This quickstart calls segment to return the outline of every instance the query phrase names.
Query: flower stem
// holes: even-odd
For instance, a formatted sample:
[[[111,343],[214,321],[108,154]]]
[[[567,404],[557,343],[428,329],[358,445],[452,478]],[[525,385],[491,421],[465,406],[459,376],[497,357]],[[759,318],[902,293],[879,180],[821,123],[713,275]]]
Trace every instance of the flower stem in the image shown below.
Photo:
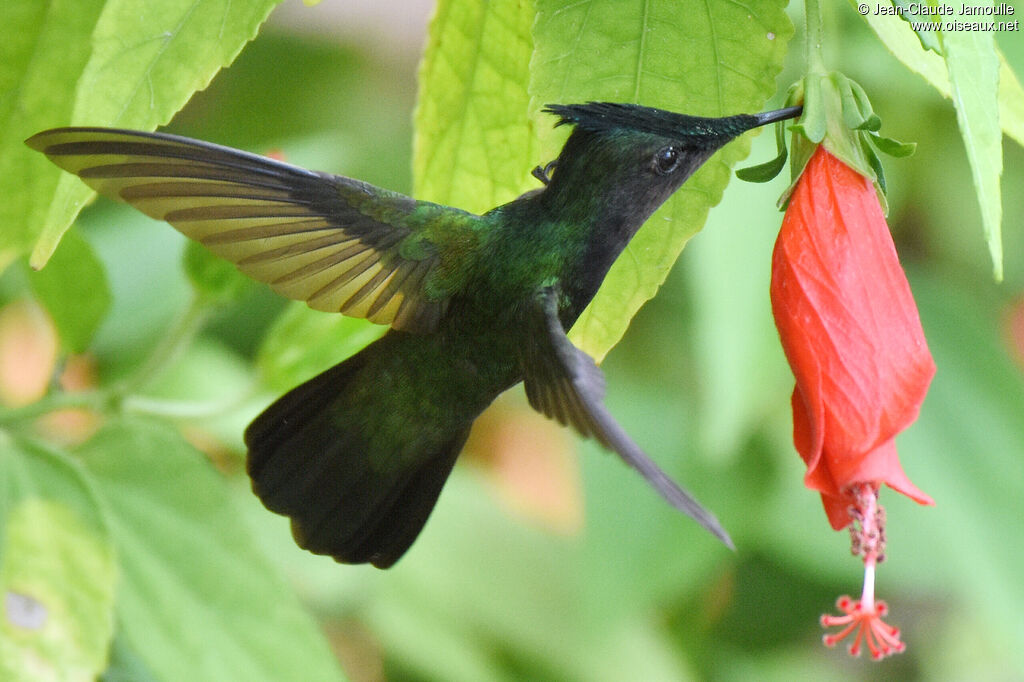
[[[805,0],[806,42],[806,61],[808,72],[823,75],[827,73],[823,53],[823,23],[821,9],[819,0]]]

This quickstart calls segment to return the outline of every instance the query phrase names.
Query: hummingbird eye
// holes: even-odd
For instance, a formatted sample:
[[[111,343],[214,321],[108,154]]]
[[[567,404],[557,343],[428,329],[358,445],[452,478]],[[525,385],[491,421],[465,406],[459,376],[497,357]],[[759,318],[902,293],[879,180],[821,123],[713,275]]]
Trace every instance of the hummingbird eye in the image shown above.
[[[672,173],[679,166],[679,152],[675,147],[669,146],[661,149],[655,154],[654,161],[654,166],[658,173],[665,175]]]

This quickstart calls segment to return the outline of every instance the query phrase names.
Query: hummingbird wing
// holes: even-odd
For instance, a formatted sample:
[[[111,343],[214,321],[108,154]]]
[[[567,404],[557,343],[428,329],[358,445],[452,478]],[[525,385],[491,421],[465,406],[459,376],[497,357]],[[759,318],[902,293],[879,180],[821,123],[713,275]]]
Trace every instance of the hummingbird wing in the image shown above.
[[[728,546],[733,547],[731,540],[716,518],[686,491],[681,488],[650,459],[615,420],[603,403],[605,384],[603,374],[591,357],[573,345],[566,334],[559,317],[558,290],[549,286],[535,299],[536,303],[527,314],[531,343],[524,345],[521,356],[526,394],[532,408],[565,425],[572,425],[583,437],[592,437],[608,449],[616,453],[628,464],[639,472],[672,506],[690,516]]]
[[[46,154],[58,167],[75,174],[102,195],[131,205],[153,218],[164,220],[286,297],[307,302],[313,309],[343,313],[413,332],[432,332],[447,308],[447,297],[455,284],[439,276],[439,266],[447,257],[440,245],[456,236],[463,248],[474,233],[470,226],[479,217],[452,208],[421,201],[345,177],[316,172],[238,150],[172,135],[100,128],[59,128],[39,133],[25,141],[31,147]],[[463,250],[446,254],[456,258]],[[449,274],[459,268],[441,268]]]

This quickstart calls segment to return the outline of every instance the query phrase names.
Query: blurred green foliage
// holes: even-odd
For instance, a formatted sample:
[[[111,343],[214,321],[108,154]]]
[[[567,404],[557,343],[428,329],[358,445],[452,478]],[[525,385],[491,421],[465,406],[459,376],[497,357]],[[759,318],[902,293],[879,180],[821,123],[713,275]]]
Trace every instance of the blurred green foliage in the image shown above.
[[[65,312],[74,330],[100,324],[88,347],[101,387],[133,384],[122,405],[147,417],[111,416],[89,440],[68,452],[41,445],[26,412],[0,411],[0,508],[8,519],[0,575],[4,592],[28,541],[19,529],[31,519],[35,534],[89,567],[72,577],[39,571],[46,590],[67,581],[72,622],[92,629],[52,660],[86,664],[64,678],[122,680],[233,679],[339,679],[331,650],[353,680],[785,680],[802,679],[1007,680],[1023,671],[1024,523],[1019,491],[1024,487],[1024,340],[1008,333],[1011,314],[1024,315],[1024,195],[1003,193],[1005,281],[994,285],[968,163],[950,103],[889,55],[859,17],[844,5],[830,17],[831,63],[864,86],[889,135],[918,142],[917,155],[887,164],[891,224],[939,371],[919,419],[898,441],[906,472],[938,505],[927,509],[887,492],[889,557],[879,570],[877,588],[908,643],[907,653],[878,664],[821,647],[817,616],[860,585],[861,564],[849,554],[847,534],[830,531],[817,496],[802,486],[803,467],[790,442],[790,376],[772,324],[767,292],[771,249],[782,216],[773,207],[786,182],[731,184],[656,296],[639,314],[606,364],[610,409],[640,443],[719,515],[739,546],[732,554],[667,507],[618,461],[591,443],[579,442],[585,505],[584,527],[568,537],[529,521],[502,502],[480,457],[457,468],[421,538],[391,571],[338,565],[295,548],[284,520],[261,508],[242,473],[242,428],[275,394],[370,341],[377,328],[361,321],[338,320],[291,305],[186,251],[178,233],[122,207],[99,201],[84,211],[64,248],[91,253],[74,262],[102,265],[103,289],[76,290]],[[410,191],[415,64],[373,51],[270,27],[177,116],[168,130],[260,152],[280,150],[292,164],[340,172],[400,191]],[[34,283],[20,262],[0,276],[2,303],[70,285]],[[63,509],[24,510],[23,500],[40,491],[64,501],[91,533],[69,538]],[[1004,147],[1004,187],[1024,186],[1024,150],[1012,142]],[[803,72],[800,50],[790,50],[779,84],[783,89]],[[774,141],[765,134],[751,144],[756,162],[774,156]],[[1018,73],[1024,72],[1024,49],[1004,43],[1005,56]],[[156,356],[161,367],[140,386],[137,376]],[[168,343],[169,330],[188,330],[187,344]],[[113,635],[108,663],[94,639]],[[83,337],[60,334],[68,350],[81,349]]]

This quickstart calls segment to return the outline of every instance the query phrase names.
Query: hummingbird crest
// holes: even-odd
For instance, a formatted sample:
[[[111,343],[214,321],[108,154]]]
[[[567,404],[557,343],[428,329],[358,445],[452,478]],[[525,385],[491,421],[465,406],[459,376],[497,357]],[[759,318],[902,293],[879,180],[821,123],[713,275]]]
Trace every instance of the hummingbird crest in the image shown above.
[[[570,124],[581,130],[597,133],[604,133],[626,130],[645,133],[675,140],[692,147],[717,148],[741,133],[769,122],[761,115],[737,115],[719,118],[693,116],[627,103],[590,102],[585,104],[559,105],[555,104],[547,105],[543,111],[559,116],[556,126]]]

